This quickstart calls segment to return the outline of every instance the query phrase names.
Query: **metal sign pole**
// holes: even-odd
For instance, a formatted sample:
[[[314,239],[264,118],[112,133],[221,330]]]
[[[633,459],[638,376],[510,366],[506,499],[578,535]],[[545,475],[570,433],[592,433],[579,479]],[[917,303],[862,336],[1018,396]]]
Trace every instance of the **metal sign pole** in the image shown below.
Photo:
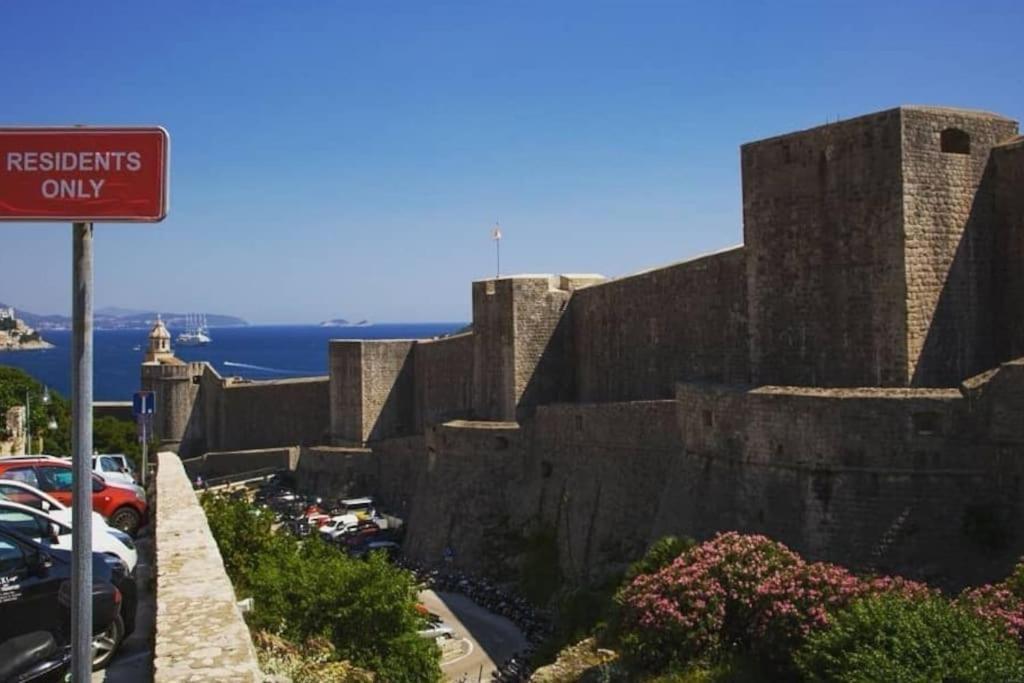
[[[148,462],[147,453],[148,443],[147,424],[149,416],[147,415],[141,416],[142,424],[142,433],[141,456],[142,461],[140,474],[141,484],[144,488],[146,486],[147,470]]]
[[[72,682],[87,683],[91,680],[92,658],[92,595],[93,583],[92,560],[92,475],[91,460],[93,439],[92,428],[93,376],[93,223],[73,223],[72,364],[72,447],[73,480],[72,503]]]

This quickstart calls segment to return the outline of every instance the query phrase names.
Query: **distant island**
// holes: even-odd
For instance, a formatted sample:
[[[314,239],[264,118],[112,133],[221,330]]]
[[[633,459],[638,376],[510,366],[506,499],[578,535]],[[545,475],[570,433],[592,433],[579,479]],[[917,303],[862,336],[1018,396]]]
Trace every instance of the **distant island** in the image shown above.
[[[186,315],[198,315],[191,313],[168,313],[111,307],[105,307],[94,311],[94,330],[139,330],[151,328],[159,313],[167,326],[173,328],[186,327]],[[10,307],[0,302],[0,310],[11,308],[26,325],[36,330],[47,331],[71,330],[71,320],[68,316],[56,314],[50,315],[41,315]],[[233,316],[210,313],[197,313],[205,317],[209,327],[236,327],[249,325],[246,320]]]
[[[45,341],[39,333],[16,316],[13,308],[0,305],[0,351],[12,351],[45,349],[52,348],[53,345]]]
[[[367,320],[361,320],[357,322],[351,322],[342,318],[337,318],[335,319],[327,320],[320,323],[320,327],[366,327],[372,324]]]

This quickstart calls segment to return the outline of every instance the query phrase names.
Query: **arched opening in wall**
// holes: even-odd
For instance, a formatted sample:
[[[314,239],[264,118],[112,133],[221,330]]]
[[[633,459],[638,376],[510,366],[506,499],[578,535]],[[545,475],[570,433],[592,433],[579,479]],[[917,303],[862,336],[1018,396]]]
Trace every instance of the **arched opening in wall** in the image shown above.
[[[714,423],[714,418],[713,414],[711,410],[702,410],[702,422],[705,427],[712,427]]]
[[[949,128],[942,131],[940,135],[940,139],[941,151],[945,153],[962,154],[970,154],[970,135],[965,131],[955,128]]]
[[[541,461],[541,474],[542,478],[550,478],[553,472],[553,466],[551,462],[547,461]]]

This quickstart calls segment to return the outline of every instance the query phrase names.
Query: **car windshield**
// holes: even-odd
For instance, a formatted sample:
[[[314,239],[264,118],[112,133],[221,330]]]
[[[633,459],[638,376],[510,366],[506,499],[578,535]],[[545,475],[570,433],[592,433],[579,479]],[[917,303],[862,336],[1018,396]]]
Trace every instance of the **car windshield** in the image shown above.
[[[73,484],[73,474],[71,467],[42,466],[37,468],[39,473],[40,483],[40,488],[45,491],[71,491]]]
[[[3,508],[5,509],[0,509],[0,526],[6,529],[20,533],[31,538],[41,538],[44,532],[46,520],[42,518],[23,511]]]
[[[44,509],[44,500],[39,496],[13,485],[7,484],[0,484],[0,500],[18,503],[40,510]]]
[[[9,469],[3,473],[3,478],[24,482],[34,487],[38,487],[38,481],[35,470],[30,466]]]

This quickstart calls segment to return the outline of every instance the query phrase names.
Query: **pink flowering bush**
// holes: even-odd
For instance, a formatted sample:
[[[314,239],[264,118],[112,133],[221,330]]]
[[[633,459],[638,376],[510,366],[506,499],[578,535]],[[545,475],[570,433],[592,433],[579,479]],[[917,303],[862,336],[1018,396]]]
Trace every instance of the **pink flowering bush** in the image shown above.
[[[1004,583],[995,585],[988,585],[966,590],[957,598],[957,604],[985,621],[1002,629],[1011,638],[1024,646],[1024,601]]]
[[[801,561],[763,582],[757,589],[757,607],[751,624],[750,647],[767,660],[778,662],[788,659],[790,654],[812,633],[830,626],[831,615],[851,604],[855,599],[871,595],[891,594],[910,599],[916,599],[936,595],[935,591],[925,585],[898,577],[871,577],[863,580],[840,566],[827,563],[806,563]]]
[[[685,552],[656,573],[638,576],[621,590],[617,597],[621,608],[624,652],[636,662],[648,668],[660,668],[673,663],[680,664],[715,651],[722,645],[742,638],[753,615],[756,592],[759,585],[785,568],[801,562],[800,558],[786,547],[762,536],[748,536],[729,531]]]
[[[753,652],[775,669],[787,669],[792,652],[812,633],[830,625],[830,614],[851,604],[856,598],[879,594],[893,594],[911,599],[933,595],[934,591],[921,584],[899,578],[883,577],[861,579],[840,566],[824,563],[808,563],[785,546],[762,536],[727,532],[681,554],[672,562],[654,573],[637,576],[616,595],[620,607],[623,651],[627,658],[651,671],[713,655],[725,646]]]

